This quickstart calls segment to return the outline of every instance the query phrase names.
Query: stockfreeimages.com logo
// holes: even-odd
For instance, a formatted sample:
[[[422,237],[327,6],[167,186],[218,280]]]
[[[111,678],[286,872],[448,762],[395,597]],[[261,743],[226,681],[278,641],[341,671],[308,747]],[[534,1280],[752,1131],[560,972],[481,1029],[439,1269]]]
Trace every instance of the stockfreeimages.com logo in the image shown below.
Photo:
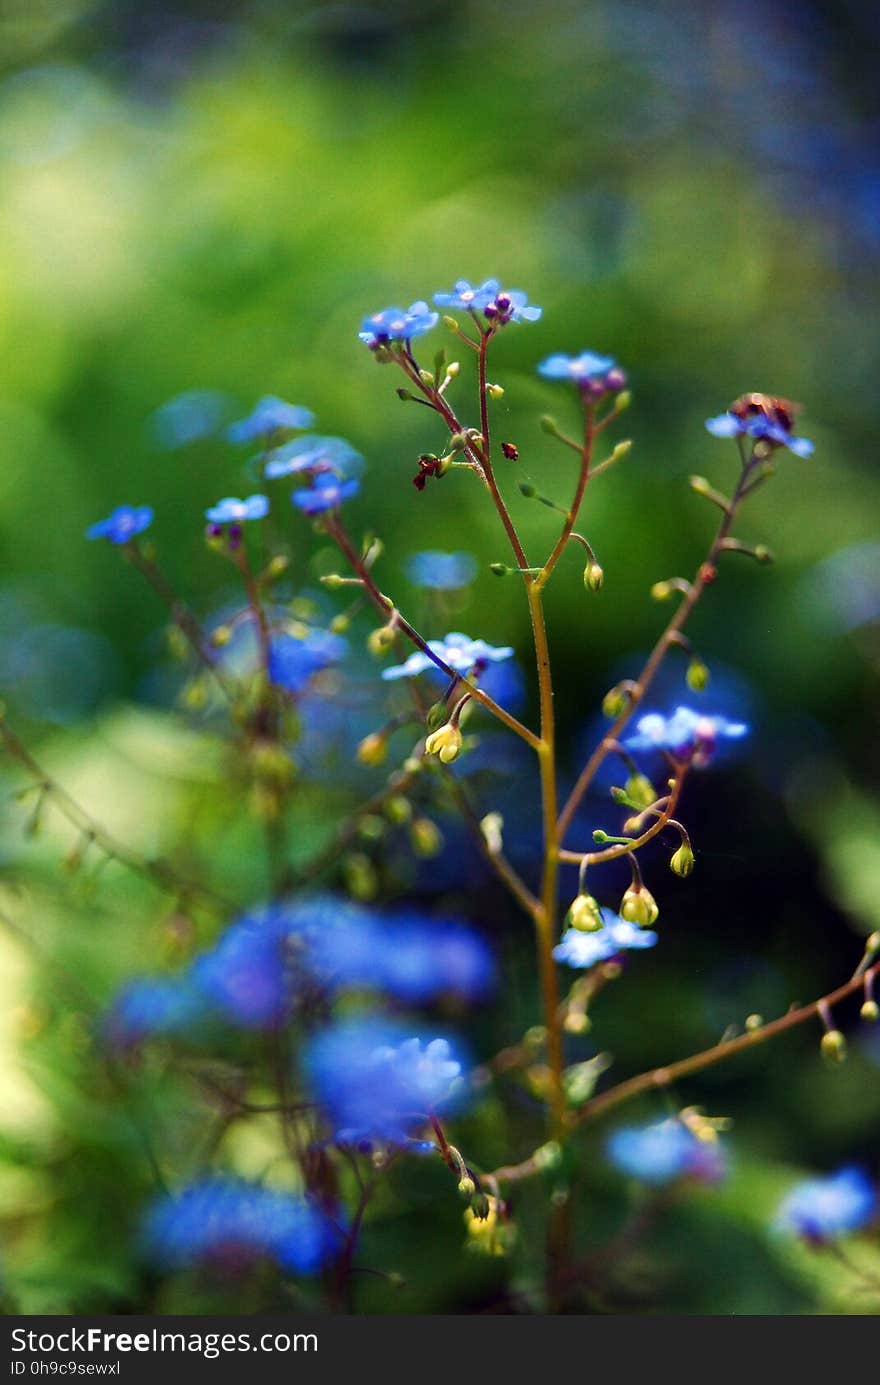
[[[315,1352],[319,1349],[316,1333],[262,1333],[168,1332],[155,1328],[135,1333],[110,1331],[92,1327],[83,1329],[71,1328],[56,1332],[38,1332],[21,1328],[12,1329],[12,1353],[28,1353],[32,1355],[81,1353],[86,1354],[171,1353],[200,1355],[208,1359],[214,1359],[225,1353],[260,1352],[270,1353]],[[28,1369],[26,1360],[13,1361],[13,1374],[22,1374]]]

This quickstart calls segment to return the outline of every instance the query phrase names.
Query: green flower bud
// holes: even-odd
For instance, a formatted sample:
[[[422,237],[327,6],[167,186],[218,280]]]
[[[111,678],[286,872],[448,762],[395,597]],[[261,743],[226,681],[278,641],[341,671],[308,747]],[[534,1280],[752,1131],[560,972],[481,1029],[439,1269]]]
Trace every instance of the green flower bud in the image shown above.
[[[602,701],[602,712],[605,717],[612,720],[617,718],[627,705],[626,695],[622,688],[618,685],[608,691]]]
[[[369,734],[361,740],[357,748],[356,755],[359,762],[367,766],[376,767],[384,763],[387,757],[387,738],[382,732],[375,732]]]
[[[672,594],[674,590],[673,584],[667,580],[663,580],[654,583],[650,590],[650,595],[653,600],[658,601],[662,601],[668,599]]]
[[[469,1199],[472,1198],[476,1191],[476,1185],[473,1179],[469,1176],[463,1176],[458,1183],[458,1192],[464,1197]]]
[[[507,575],[510,570],[506,564],[499,562],[494,562],[490,564],[490,571],[495,575],[500,577]]]
[[[494,400],[500,399],[504,394],[504,388],[497,384],[488,384],[486,390],[488,397]]]
[[[873,1023],[877,1021],[880,1016],[880,1008],[877,1003],[873,998],[868,998],[863,1003],[860,1010],[860,1016],[864,1021]]]
[[[762,1016],[756,1013],[752,1013],[745,1018],[744,1027],[747,1032],[755,1032],[763,1026],[764,1021]]]
[[[683,878],[688,877],[693,871],[695,859],[691,846],[687,842],[683,842],[670,859],[670,869],[677,875]]]
[[[585,568],[583,576],[584,587],[591,592],[598,592],[602,588],[604,581],[604,572],[601,566],[593,559],[588,562]]]
[[[227,646],[230,642],[232,638],[232,629],[227,625],[220,625],[214,629],[209,640],[214,647],[221,648]]]
[[[396,637],[396,631],[390,624],[373,630],[368,637],[367,642],[368,651],[375,656],[379,657],[385,654],[393,647]]]
[[[847,1048],[845,1036],[842,1032],[836,1029],[832,1029],[825,1032],[822,1036],[820,1048],[823,1057],[834,1064],[840,1064],[845,1061],[847,1054]]]
[[[696,692],[703,692],[710,682],[710,673],[708,667],[697,657],[693,657],[689,663],[686,674],[687,687]]]
[[[409,822],[412,816],[412,806],[409,800],[403,795],[397,794],[387,800],[384,811],[388,819],[394,823],[401,824]]]
[[[639,773],[635,773],[628,778],[625,787],[627,798],[638,807],[647,808],[656,801],[657,795],[654,785],[646,775]]]
[[[598,901],[591,895],[584,893],[579,893],[573,901],[568,912],[568,921],[571,927],[578,931],[591,932],[600,931],[603,926],[603,922]]]
[[[414,854],[423,859],[430,859],[437,856],[441,852],[444,842],[443,836],[440,830],[432,820],[426,817],[418,817],[412,822],[410,830],[410,838]]]

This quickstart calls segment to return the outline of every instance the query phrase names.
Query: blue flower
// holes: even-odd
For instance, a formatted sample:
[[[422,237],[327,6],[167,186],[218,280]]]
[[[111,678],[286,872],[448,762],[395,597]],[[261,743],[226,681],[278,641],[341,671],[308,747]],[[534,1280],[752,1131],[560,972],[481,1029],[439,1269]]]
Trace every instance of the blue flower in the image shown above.
[[[287,403],[278,397],[267,395],[260,399],[250,415],[232,424],[227,431],[227,438],[234,443],[247,443],[282,430],[301,430],[314,426],[314,415],[309,409]]]
[[[261,912],[246,914],[230,926],[210,951],[197,958],[191,969],[192,981],[199,991],[231,1021],[246,1028],[271,1029],[282,1023],[288,1017],[292,996],[291,978],[288,974],[288,942],[291,930],[289,918],[282,908],[274,908]]]
[[[269,510],[269,499],[261,494],[255,494],[243,499],[227,496],[205,512],[208,520],[215,524],[239,523],[250,520],[260,519],[266,516]]]
[[[756,393],[742,396],[733,403],[727,412],[706,421],[706,427],[714,436],[724,438],[746,436],[762,442],[770,449],[783,447],[802,457],[808,457],[814,452],[814,445],[810,440],[793,435],[794,417],[798,407],[786,400]]]
[[[357,478],[343,481],[328,472],[321,472],[316,475],[311,488],[295,491],[291,497],[292,502],[307,515],[316,515],[338,507],[348,499],[357,494],[360,488]]]
[[[115,1000],[104,1022],[104,1032],[109,1042],[122,1048],[136,1045],[147,1038],[159,1035],[176,1035],[184,1032],[205,1013],[204,1000],[186,978],[172,977],[156,977],[135,980],[124,987]]]
[[[220,426],[226,407],[226,397],[217,391],[205,390],[190,390],[177,395],[158,408],[152,416],[152,428],[161,446],[169,450],[184,446],[214,434]]]
[[[272,682],[292,693],[301,692],[313,677],[328,667],[344,658],[348,648],[346,640],[330,631],[312,629],[300,636],[288,633],[273,636],[270,643],[269,662],[269,677]]]
[[[620,391],[626,385],[626,376],[613,359],[584,350],[578,357],[557,353],[546,358],[538,367],[538,373],[546,378],[573,382],[584,392],[596,398],[608,392]]]
[[[458,279],[451,292],[438,292],[433,295],[433,302],[439,306],[464,311],[480,311],[493,302],[500,289],[500,281],[496,279],[488,279],[478,286],[474,286],[464,279]]]
[[[153,1258],[174,1269],[205,1261],[235,1267],[262,1257],[273,1259],[285,1272],[314,1274],[337,1249],[340,1234],[324,1214],[303,1197],[233,1177],[206,1177],[176,1193],[163,1195],[152,1205],[144,1221],[143,1236],[146,1249]]]
[[[678,759],[689,759],[693,765],[699,767],[708,763],[720,739],[738,739],[746,735],[749,728],[745,723],[730,721],[719,715],[704,715],[684,706],[679,706],[670,718],[658,713],[650,713],[643,716],[636,722],[636,733],[623,743],[628,750],[666,750]]]
[[[717,1139],[701,1139],[675,1116],[662,1122],[640,1127],[621,1128],[613,1132],[606,1143],[606,1152],[610,1161],[622,1173],[657,1187],[689,1176],[704,1181],[714,1181],[724,1174],[725,1166],[724,1154]]]
[[[878,1204],[877,1193],[863,1172],[855,1167],[846,1167],[826,1177],[806,1180],[796,1185],[782,1201],[775,1222],[778,1229],[797,1234],[812,1242],[820,1242],[840,1234],[859,1230],[874,1218]]]
[[[468,552],[447,552],[436,550],[425,550],[411,556],[406,565],[406,572],[409,579],[415,586],[437,590],[458,590],[468,585],[476,575],[477,565],[475,557]]]
[[[86,537],[90,539],[105,538],[115,544],[125,544],[149,527],[153,520],[154,512],[150,506],[119,506],[108,517],[92,525],[86,532]]]
[[[430,310],[426,301],[416,301],[405,311],[394,306],[363,318],[359,339],[372,349],[385,345],[391,341],[406,341],[425,333],[434,327],[439,319],[439,314]]]
[[[603,928],[593,932],[586,932],[571,928],[565,932],[560,943],[553,949],[553,956],[558,961],[577,968],[590,968],[599,962],[608,960],[624,950],[650,948],[658,942],[658,935],[649,929],[643,929],[621,918],[610,909],[602,908]]]
[[[459,632],[452,632],[442,640],[428,641],[428,647],[433,653],[456,672],[462,674],[470,673],[476,665],[504,660],[513,656],[514,650],[510,647],[494,647],[481,640],[474,640]],[[386,668],[382,673],[382,678],[387,681],[416,676],[437,666],[424,651],[417,650],[401,665]]]
[[[343,438],[306,435],[270,452],[263,472],[268,480],[294,474],[331,472],[338,477],[347,477],[361,470],[363,457]]]
[[[438,306],[475,312],[479,311],[491,322],[501,326],[511,321],[538,321],[542,315],[542,309],[528,304],[527,294],[519,290],[502,290],[498,279],[489,279],[475,287],[464,279],[456,281],[452,292],[439,292],[434,294],[434,301]]]
[[[446,1039],[436,1038],[424,1044],[418,1037],[406,1036],[400,1027],[371,1017],[347,1020],[316,1034],[306,1046],[305,1069],[312,1090],[329,1117],[337,1140],[347,1143],[371,1139],[403,1145],[427,1123],[431,1114],[447,1108],[463,1087],[462,1068]]]
[[[426,920],[414,912],[388,921],[382,936],[381,961],[378,978],[382,989],[404,1001],[415,1004],[424,1003],[446,993],[470,1001],[482,999],[491,989],[495,975],[494,959],[486,941],[472,930],[454,923]]]

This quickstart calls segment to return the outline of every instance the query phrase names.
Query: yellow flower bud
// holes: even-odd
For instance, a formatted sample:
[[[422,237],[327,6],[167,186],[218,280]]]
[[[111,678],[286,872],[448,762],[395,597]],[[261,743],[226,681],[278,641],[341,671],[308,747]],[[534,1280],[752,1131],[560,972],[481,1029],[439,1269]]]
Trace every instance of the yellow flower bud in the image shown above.
[[[687,842],[683,842],[670,859],[670,867],[676,875],[685,878],[691,874],[695,861],[693,850]]]
[[[656,801],[657,795],[654,785],[646,775],[637,773],[630,776],[625,784],[625,792],[630,801],[642,808],[647,808]]]
[[[463,740],[461,732],[457,726],[448,722],[426,738],[425,747],[427,754],[436,754],[443,764],[452,763],[461,752]]]
[[[862,1019],[867,1022],[876,1022],[880,1016],[880,1008],[874,999],[870,998],[865,1000],[861,1006],[860,1015]]]
[[[701,692],[705,690],[710,680],[710,671],[704,662],[695,656],[689,663],[686,674],[687,685],[692,691]]]
[[[378,657],[386,653],[393,647],[396,636],[396,631],[390,624],[373,630],[367,638],[367,647],[370,653]]]
[[[620,908],[620,916],[627,921],[631,922],[642,928],[648,928],[656,921],[659,915],[659,909],[651,893],[642,885],[633,885],[628,888],[623,897]]]
[[[601,566],[593,558],[587,565],[584,571],[583,578],[584,585],[586,589],[594,593],[598,592],[602,588],[604,581],[604,572]]]
[[[599,903],[593,896],[581,892],[573,901],[568,913],[568,921],[573,928],[579,931],[590,932],[598,932],[603,926]]]
[[[429,859],[438,855],[443,847],[443,836],[440,830],[433,821],[425,817],[419,817],[413,821],[410,830],[410,838],[413,850],[416,855],[424,859]]]
[[[387,737],[380,732],[375,732],[368,735],[361,740],[357,748],[356,755],[359,762],[368,766],[375,767],[383,764],[387,757]]]
[[[822,1037],[820,1045],[822,1056],[831,1062],[838,1064],[845,1062],[847,1054],[846,1039],[842,1032],[836,1029],[825,1031]]]

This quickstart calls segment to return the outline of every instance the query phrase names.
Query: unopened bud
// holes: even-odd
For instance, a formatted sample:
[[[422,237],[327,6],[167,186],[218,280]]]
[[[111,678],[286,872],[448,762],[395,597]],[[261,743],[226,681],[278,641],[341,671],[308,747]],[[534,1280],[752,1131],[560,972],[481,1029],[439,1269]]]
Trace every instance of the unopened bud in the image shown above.
[[[410,829],[410,838],[414,854],[423,859],[429,859],[437,856],[443,848],[443,836],[439,828],[431,819],[424,817],[418,817],[412,823]]]
[[[650,595],[653,600],[658,601],[663,601],[669,598],[672,594],[674,590],[673,584],[667,580],[662,580],[653,584],[650,590]]]
[[[591,1023],[588,1016],[584,1013],[580,1011],[571,1011],[565,1015],[563,1027],[566,1033],[576,1036],[580,1036],[588,1033],[591,1027]]]
[[[568,920],[571,926],[578,931],[589,932],[596,932],[602,930],[603,922],[600,907],[597,900],[591,895],[584,893],[579,893],[574,899],[569,909]]]
[[[623,689],[618,685],[609,690],[604,697],[602,703],[602,711],[604,716],[609,719],[616,719],[627,705],[626,695]]]
[[[451,361],[448,366],[446,373],[448,377],[453,378],[457,377],[460,371],[460,363],[457,361]]]
[[[825,1032],[822,1036],[820,1048],[823,1057],[836,1064],[840,1064],[845,1061],[847,1054],[847,1048],[845,1036],[842,1032],[836,1029],[832,1029]]]
[[[756,1013],[752,1013],[745,1018],[744,1025],[746,1032],[755,1032],[763,1026],[764,1021],[762,1016]]]
[[[537,497],[537,489],[532,483],[526,482],[521,482],[519,485],[519,490],[523,497],[529,499]]]
[[[467,438],[463,432],[458,432],[451,435],[449,442],[449,447],[452,452],[461,452],[467,447]]]
[[[494,562],[490,564],[490,571],[495,575],[500,577],[505,576],[509,573],[510,569],[506,564],[499,562]]]
[[[339,574],[332,573],[321,576],[320,580],[321,584],[331,591],[339,589],[345,585],[345,579]]]
[[[365,765],[375,767],[383,764],[387,757],[387,737],[379,731],[369,734],[361,740],[357,748],[356,755],[359,762]]]
[[[232,629],[227,625],[220,625],[215,628],[211,634],[210,639],[211,644],[215,647],[220,648],[227,646],[230,642],[232,638]]]
[[[461,1178],[458,1184],[458,1192],[464,1197],[469,1199],[472,1198],[476,1191],[476,1185],[473,1179],[469,1175]]]
[[[683,842],[670,859],[670,869],[677,875],[683,878],[687,877],[692,873],[695,862],[694,852],[688,842]]]
[[[458,323],[456,319],[449,315],[443,315],[442,320],[443,325],[449,330],[458,332]]]
[[[540,418],[540,426],[542,431],[547,434],[553,436],[558,436],[559,432],[558,424],[552,416],[545,415]]]
[[[375,898],[379,887],[379,881],[374,867],[368,856],[361,853],[353,853],[346,858],[344,865],[344,874],[347,887],[354,898],[363,901],[369,901]]]
[[[369,635],[367,641],[367,647],[370,653],[377,657],[385,654],[393,647],[396,636],[396,630],[391,624],[374,629]]]
[[[494,400],[500,399],[504,394],[504,389],[502,386],[493,383],[487,385],[486,392],[489,397]]]
[[[867,956],[872,956],[880,952],[880,931],[875,931],[866,939],[865,950]]]
[[[701,659],[695,657],[690,660],[686,673],[686,684],[692,691],[701,692],[705,690],[710,680],[710,673],[708,667]]]
[[[417,397],[412,392],[404,387],[398,387],[396,391],[398,398],[404,402],[417,400]]]
[[[426,714],[426,726],[429,731],[437,730],[440,726],[444,725],[448,718],[449,710],[445,702],[441,700],[431,705]]]
[[[266,566],[263,576],[265,581],[274,581],[280,578],[288,569],[290,565],[290,558],[285,554],[275,554],[270,559]]]
[[[627,921],[633,923],[642,928],[648,928],[656,921],[659,915],[659,909],[651,893],[642,885],[632,885],[626,891],[621,902],[620,911],[620,916]]]
[[[463,740],[461,730],[450,722],[448,722],[426,737],[425,747],[427,754],[436,754],[443,764],[452,763],[461,752]]]
[[[410,821],[412,814],[412,806],[409,800],[404,795],[396,794],[387,800],[384,810],[388,820],[398,824],[404,824]]]
[[[860,1010],[861,1019],[867,1022],[876,1022],[880,1016],[880,1008],[877,1003],[872,997],[864,1001]]]
[[[617,413],[621,413],[630,407],[632,400],[632,394],[630,390],[623,390],[616,396],[614,408]]]
[[[646,775],[639,773],[635,773],[628,778],[625,787],[627,798],[638,807],[646,808],[655,802],[657,795],[654,785]]]
[[[584,585],[586,589],[593,592],[597,592],[602,588],[604,581],[604,572],[601,566],[595,560],[591,560],[586,566],[584,571],[583,578]]]
[[[333,617],[330,623],[329,628],[332,633],[342,634],[348,631],[351,623],[351,617],[343,612]]]

